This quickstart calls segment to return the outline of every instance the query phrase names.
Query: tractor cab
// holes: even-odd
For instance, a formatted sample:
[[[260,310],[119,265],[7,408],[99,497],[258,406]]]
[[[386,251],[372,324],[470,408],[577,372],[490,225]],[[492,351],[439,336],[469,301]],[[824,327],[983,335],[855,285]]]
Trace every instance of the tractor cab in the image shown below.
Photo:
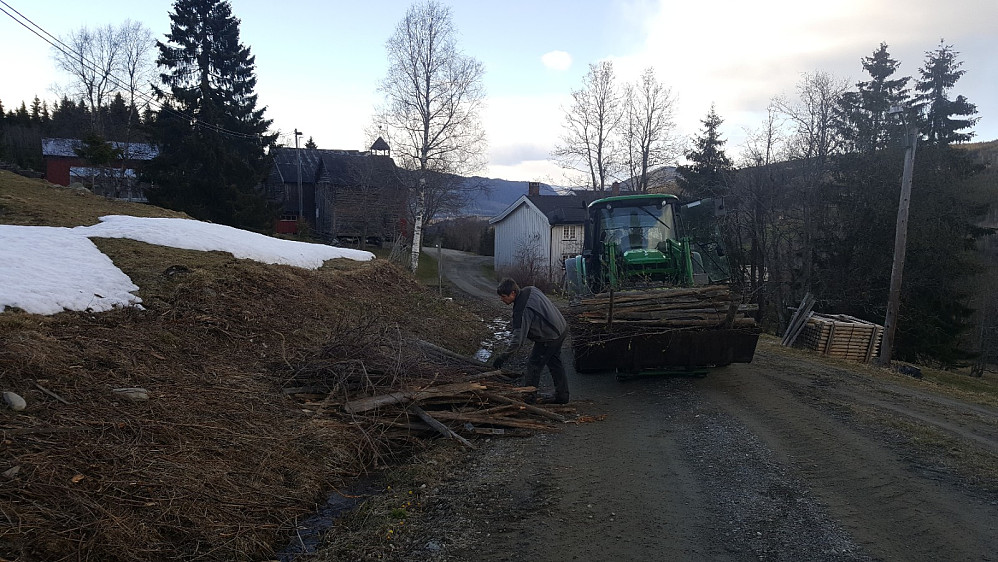
[[[617,287],[626,283],[661,281],[683,284],[686,265],[682,258],[681,241],[676,229],[675,197],[666,195],[635,195],[605,198],[595,201],[589,206],[589,231],[585,241],[592,243],[593,264],[599,273],[593,281],[602,287]]]
[[[700,200],[680,206],[677,196],[666,194],[636,194],[608,197],[594,201],[589,205],[583,254],[566,261],[566,279],[572,292],[577,294],[596,293],[606,290],[658,285],[679,286],[705,285],[725,281],[729,278],[728,263],[716,228],[716,217],[723,208],[718,200]]]

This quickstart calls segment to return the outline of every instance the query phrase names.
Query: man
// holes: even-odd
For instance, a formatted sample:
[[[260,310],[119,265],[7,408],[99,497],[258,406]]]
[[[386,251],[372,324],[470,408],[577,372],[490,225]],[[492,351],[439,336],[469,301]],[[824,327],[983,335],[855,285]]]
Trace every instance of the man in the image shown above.
[[[497,356],[493,363],[493,368],[500,369],[512,354],[524,344],[526,339],[533,341],[534,345],[527,364],[524,385],[537,387],[544,365],[549,368],[555,387],[554,398],[539,401],[562,404],[569,402],[569,391],[567,378],[561,358],[561,348],[568,331],[567,322],[555,305],[537,287],[526,287],[521,290],[514,280],[506,278],[497,287],[497,293],[504,304],[513,305],[512,332],[511,340],[506,350]]]

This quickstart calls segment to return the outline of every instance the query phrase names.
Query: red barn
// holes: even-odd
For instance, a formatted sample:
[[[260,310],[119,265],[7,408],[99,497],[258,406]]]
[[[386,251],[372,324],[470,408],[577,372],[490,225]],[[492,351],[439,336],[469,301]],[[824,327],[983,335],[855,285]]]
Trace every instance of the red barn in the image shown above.
[[[75,182],[83,183],[97,194],[114,198],[144,201],[145,197],[142,188],[138,183],[136,170],[144,163],[155,157],[159,153],[155,147],[147,143],[110,141],[112,147],[122,152],[124,158],[114,166],[106,168],[97,168],[76,154],[76,150],[84,145],[79,139],[42,138],[42,151],[46,164],[46,179],[51,183],[67,186]]]

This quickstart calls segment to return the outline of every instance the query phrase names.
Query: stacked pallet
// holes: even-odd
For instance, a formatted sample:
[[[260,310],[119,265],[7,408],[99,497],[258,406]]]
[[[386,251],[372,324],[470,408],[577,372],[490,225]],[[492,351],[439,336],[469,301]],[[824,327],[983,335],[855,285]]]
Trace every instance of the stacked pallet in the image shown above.
[[[797,341],[797,346],[816,351],[827,356],[862,362],[869,362],[871,358],[878,356],[883,330],[882,326],[852,316],[841,314],[836,315],[812,313]]]
[[[583,299],[570,308],[574,321],[585,324],[644,326],[676,328],[717,327],[746,327],[755,325],[755,319],[744,314],[752,307],[739,304],[732,295],[731,288],[723,284],[702,287],[688,288],[656,288],[641,290],[630,290],[599,294]]]

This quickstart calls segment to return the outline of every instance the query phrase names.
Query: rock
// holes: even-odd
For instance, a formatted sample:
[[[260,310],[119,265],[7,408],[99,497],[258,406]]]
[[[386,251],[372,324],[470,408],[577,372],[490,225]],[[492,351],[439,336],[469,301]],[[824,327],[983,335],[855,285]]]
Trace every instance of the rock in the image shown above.
[[[3,401],[8,407],[15,411],[23,411],[26,407],[26,401],[19,395],[13,392],[8,391],[4,391],[2,395]]]
[[[149,399],[148,391],[143,388],[133,387],[135,388],[121,388],[113,389],[113,393],[117,396],[133,401],[144,401]]]
[[[190,269],[185,266],[181,265],[172,265],[163,271],[162,275],[166,277],[172,277],[179,274],[185,274],[190,273]]]

